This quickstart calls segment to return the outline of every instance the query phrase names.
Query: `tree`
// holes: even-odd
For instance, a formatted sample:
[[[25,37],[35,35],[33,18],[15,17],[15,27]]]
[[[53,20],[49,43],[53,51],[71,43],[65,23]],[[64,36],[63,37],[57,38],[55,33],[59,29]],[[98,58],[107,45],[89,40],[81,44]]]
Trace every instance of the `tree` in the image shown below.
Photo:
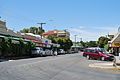
[[[20,30],[20,32],[25,33],[29,33],[29,29],[27,28],[22,29],[24,30]]]
[[[109,39],[107,37],[101,36],[98,40],[98,46],[102,48],[104,48],[105,45],[108,44]]]
[[[41,34],[45,32],[45,30],[43,28],[39,27],[39,29],[37,33],[37,34]]]
[[[38,32],[38,28],[36,27],[30,27],[29,31],[30,29],[30,33],[37,34]]]
[[[41,35],[44,31],[45,33],[44,29],[43,29],[39,27],[32,27],[28,28],[24,28],[23,30],[20,30],[20,32],[25,33],[29,33],[29,32],[34,34],[38,34]]]
[[[57,40],[56,39],[58,38],[53,36],[51,36],[46,37],[52,41],[52,43],[58,43],[56,42]]]
[[[86,45],[89,47],[97,47],[97,42],[95,41],[88,41],[90,42],[86,42]]]
[[[85,47],[85,42],[81,41],[80,42],[82,47]]]
[[[72,44],[73,45],[72,41],[68,38],[61,38],[52,36],[48,36],[48,39],[52,40],[52,43],[56,43],[61,45],[60,46],[59,48],[64,49],[66,51],[71,48]]]

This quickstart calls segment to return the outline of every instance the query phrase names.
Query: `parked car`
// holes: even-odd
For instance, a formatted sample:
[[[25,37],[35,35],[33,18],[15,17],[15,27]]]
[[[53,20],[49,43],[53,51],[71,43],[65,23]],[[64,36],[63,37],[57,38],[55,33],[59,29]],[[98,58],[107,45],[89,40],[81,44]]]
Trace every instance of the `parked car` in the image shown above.
[[[53,55],[53,51],[49,49],[45,49],[45,55],[48,56],[52,56]]]
[[[59,56],[61,54],[65,54],[65,51],[63,49],[59,49],[58,52]]]
[[[44,52],[43,48],[39,47],[36,47],[32,49],[32,56],[45,56],[45,50]]]
[[[103,48],[96,47],[94,48],[86,48],[83,53],[83,56],[87,57],[87,59],[95,59],[104,60],[102,61],[106,60],[110,60],[110,61],[114,60],[114,55],[110,54]]]

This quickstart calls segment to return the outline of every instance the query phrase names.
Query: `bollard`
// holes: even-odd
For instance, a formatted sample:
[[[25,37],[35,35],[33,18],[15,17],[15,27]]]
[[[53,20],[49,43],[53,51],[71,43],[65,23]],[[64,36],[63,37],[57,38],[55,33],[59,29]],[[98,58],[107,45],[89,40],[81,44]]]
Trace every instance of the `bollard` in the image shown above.
[[[120,52],[119,54],[119,61],[120,59]]]

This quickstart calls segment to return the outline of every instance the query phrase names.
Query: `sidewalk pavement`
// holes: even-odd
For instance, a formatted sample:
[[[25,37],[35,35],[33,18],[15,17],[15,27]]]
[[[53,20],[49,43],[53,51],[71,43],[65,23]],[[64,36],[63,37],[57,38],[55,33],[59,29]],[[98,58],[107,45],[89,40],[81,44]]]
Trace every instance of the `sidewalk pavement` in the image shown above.
[[[0,62],[9,61],[6,59],[0,59]]]
[[[108,69],[119,69],[120,71],[120,66],[115,66],[117,67],[113,66],[113,62],[101,62],[97,63],[89,64],[89,67],[97,68]]]

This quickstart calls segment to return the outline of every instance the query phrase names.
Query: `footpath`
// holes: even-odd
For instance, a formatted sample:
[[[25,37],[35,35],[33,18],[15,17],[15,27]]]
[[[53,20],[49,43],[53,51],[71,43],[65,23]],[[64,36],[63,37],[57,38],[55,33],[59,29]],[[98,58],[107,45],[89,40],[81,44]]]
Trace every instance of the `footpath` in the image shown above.
[[[97,63],[89,64],[89,67],[95,68],[108,69],[116,69],[120,70],[120,66],[115,66],[117,67],[113,66],[113,62],[101,62]]]

